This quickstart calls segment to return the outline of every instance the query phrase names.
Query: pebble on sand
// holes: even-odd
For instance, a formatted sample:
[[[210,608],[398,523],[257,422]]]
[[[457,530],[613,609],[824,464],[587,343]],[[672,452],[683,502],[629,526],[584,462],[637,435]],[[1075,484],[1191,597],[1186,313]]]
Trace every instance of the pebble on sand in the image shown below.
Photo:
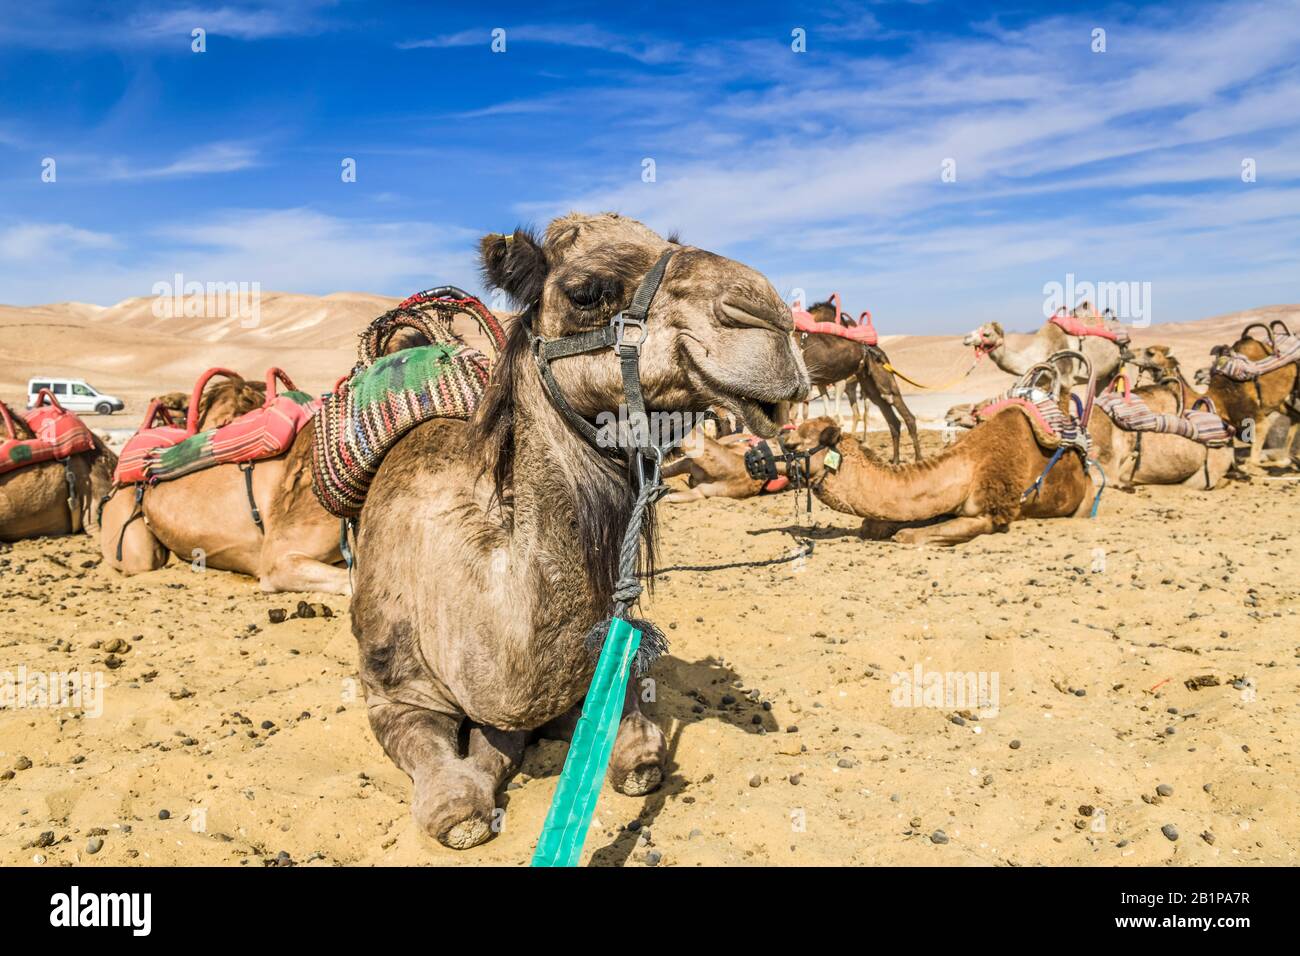
[[[1167,824],[1161,827],[1161,831],[1165,837],[1171,841],[1177,841],[1179,837],[1179,834],[1176,828],[1173,824]]]
[[[935,830],[930,837],[932,843],[941,845],[949,843],[949,837],[945,834],[943,830]]]
[[[1173,795],[1173,788],[1169,785],[1165,784],[1161,784],[1156,787],[1156,793],[1162,797],[1168,797]]]
[[[93,837],[87,842],[86,852],[93,855],[97,853],[102,849],[104,842],[102,838],[98,837]]]

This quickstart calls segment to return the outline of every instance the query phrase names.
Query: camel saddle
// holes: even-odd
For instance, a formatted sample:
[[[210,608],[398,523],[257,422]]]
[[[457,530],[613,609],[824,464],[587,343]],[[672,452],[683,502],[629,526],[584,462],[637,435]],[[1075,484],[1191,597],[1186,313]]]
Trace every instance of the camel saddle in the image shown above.
[[[1255,361],[1235,352],[1228,350],[1219,351],[1215,356],[1211,371],[1225,376],[1234,381],[1242,382],[1252,380],[1300,360],[1300,335],[1279,335],[1270,354]]]
[[[241,377],[226,369],[214,368],[206,371],[194,385],[184,426],[175,421],[172,411],[156,399],[149,406],[142,426],[123,448],[114,477],[117,485],[170,480],[219,464],[243,464],[277,456],[288,450],[299,432],[319,408],[319,401],[298,390],[282,370],[271,367],[266,376],[266,399],[262,407],[251,411],[220,427],[200,432],[198,426],[201,395],[212,378],[219,375],[235,379]],[[277,393],[277,383],[284,384],[285,390]]]
[[[24,415],[19,415],[36,436],[29,439],[18,438],[13,414],[4,403],[0,401],[0,417],[3,421],[5,436],[0,442],[0,474],[45,461],[56,460],[65,461],[74,455],[93,450],[95,446],[94,438],[90,430],[75,413],[63,408],[49,389],[40,389],[34,408]]]
[[[1130,391],[1126,379],[1122,393],[1117,387],[1122,376],[1096,398],[1096,404],[1111,418],[1115,425],[1123,430],[1137,432],[1154,432],[1176,434],[1209,447],[1223,447],[1231,444],[1235,430],[1213,411],[1212,403],[1205,399],[1198,399],[1192,408],[1173,414],[1154,412],[1141,398]]]
[[[1104,338],[1114,342],[1122,348],[1130,343],[1130,337],[1127,330],[1122,326],[1113,327],[1106,325],[1104,321],[1100,324],[1091,324],[1078,317],[1069,314],[1061,309],[1051,317],[1050,321],[1070,335],[1082,338],[1092,336]]]
[[[481,301],[452,285],[418,293],[372,321],[361,334],[358,363],[324,400],[314,434],[311,487],[324,508],[337,517],[354,520],[360,513],[369,487],[387,452],[412,428],[434,418],[469,419],[477,408],[489,382],[491,361],[482,351],[469,347],[452,326],[453,315],[472,315],[498,354],[505,346],[505,335],[498,320]],[[413,333],[422,344],[393,348]]]
[[[803,333],[836,335],[864,345],[873,346],[878,345],[878,335],[872,322],[871,312],[865,310],[859,318],[857,324],[847,324],[846,315],[842,310],[838,293],[832,293],[829,300],[836,306],[836,318],[831,322],[818,322],[797,303],[791,310],[796,331]]]

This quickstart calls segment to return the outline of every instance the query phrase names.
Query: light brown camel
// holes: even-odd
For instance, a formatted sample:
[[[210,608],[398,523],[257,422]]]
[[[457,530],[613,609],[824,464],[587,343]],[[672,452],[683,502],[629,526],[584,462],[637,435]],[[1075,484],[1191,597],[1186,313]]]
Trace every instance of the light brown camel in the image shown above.
[[[498,790],[517,766],[530,733],[551,723],[548,734],[570,732],[593,672],[594,658],[583,638],[609,612],[618,570],[618,553],[635,498],[626,465],[588,444],[549,400],[523,324],[515,320],[474,423],[439,418],[414,428],[389,453],[373,481],[359,524],[352,618],[372,729],[385,751],[413,780],[412,814],[420,828],[449,847],[467,848],[490,837]],[[791,342],[791,311],[762,274],[721,256],[665,240],[637,221],[612,214],[570,215],[553,221],[540,241],[526,230],[485,237],[480,247],[487,281],[527,307],[534,333],[548,340],[605,326],[624,307],[663,253],[675,249],[650,308],[638,364],[647,408],[699,413],[716,404],[740,415],[757,434],[777,431],[778,403],[806,396],[808,376]],[[661,730],[639,711],[635,685],[631,683],[607,775],[616,789],[635,796],[652,791],[662,780],[665,744]],[[624,396],[617,357],[607,349],[559,359],[549,366],[567,403],[588,420],[619,406]]]
[[[237,464],[220,464],[148,487],[137,507],[135,486],[118,488],[104,507],[100,546],[106,564],[128,576],[161,568],[174,552],[183,561],[202,561],[204,567],[238,572],[256,577],[263,591],[316,591],[343,594],[350,592],[348,571],[335,565],[341,561],[339,521],[322,508],[311,489],[311,444],[315,425],[309,423],[300,430],[288,452],[252,464],[253,496],[266,532],[260,531],[252,515],[244,473]],[[266,385],[241,379],[208,387],[200,402],[199,429],[214,429],[263,404]]]
[[[1135,485],[1174,484],[1205,490],[1217,488],[1233,468],[1234,454],[1231,445],[1211,448],[1177,434],[1129,431],[1118,427],[1100,407],[1094,406],[1088,424],[1092,453],[1112,487],[1129,492]],[[1178,414],[1190,407],[1197,397],[1186,385],[1177,364],[1166,346],[1151,346],[1135,357],[1139,369],[1155,374],[1156,384],[1134,388],[1132,392],[1154,412],[1161,414]]]
[[[955,545],[987,533],[1006,530],[1013,520],[1075,516],[1088,510],[1092,483],[1078,454],[1066,452],[1048,474],[1039,491],[1022,500],[1022,496],[1046,469],[1052,453],[1042,451],[1024,414],[1009,407],[980,424],[961,439],[923,462],[889,467],[851,436],[846,436],[832,419],[822,417],[804,423],[784,439],[792,451],[812,451],[808,473],[815,496],[831,509],[864,517],[862,536],[911,544]],[[827,455],[832,448],[841,456],[837,468],[828,467]],[[778,463],[778,472],[784,473],[785,463]]]
[[[864,438],[867,427],[867,408],[859,414],[858,391],[879,408],[890,431],[893,443],[893,463],[899,463],[901,435],[900,416],[905,424],[914,447],[915,460],[921,460],[922,454],[915,418],[905,402],[893,373],[885,367],[889,360],[883,349],[831,334],[809,333],[796,331],[795,335],[813,384],[823,399],[827,399],[827,386],[843,381],[852,413],[851,433],[856,434],[860,421]],[[830,301],[815,303],[807,310],[815,322],[838,322],[836,306]],[[805,419],[809,411],[805,402],[803,411]],[[850,318],[846,324],[854,324]]]
[[[1097,335],[1079,336],[1071,335],[1054,322],[1048,321],[1039,328],[1028,345],[1016,351],[1007,346],[1002,326],[996,321],[981,326],[964,337],[963,344],[985,352],[1001,370],[1019,376],[1055,353],[1068,350],[1080,351],[1087,357],[1095,373],[1099,389],[1108,384],[1121,369],[1123,362],[1121,347],[1113,341]],[[1087,384],[1088,374],[1078,362],[1062,361],[1062,372],[1072,373],[1074,384]],[[1091,315],[1080,314],[1076,309],[1073,317],[1094,320]]]
[[[46,535],[60,535],[85,531],[92,533],[98,531],[98,503],[112,486],[112,475],[118,459],[93,431],[94,449],[71,456],[67,464],[56,460],[40,462],[0,474],[0,541],[9,542]],[[10,416],[17,439],[30,439],[36,437],[22,416],[11,411]],[[69,488],[69,472],[73,484]],[[6,437],[0,428],[0,438]]]
[[[681,456],[664,466],[661,474],[664,479],[685,475],[688,479],[688,490],[671,492],[663,499],[670,504],[683,503],[718,497],[742,500],[762,494],[769,483],[767,479],[754,479],[748,473],[745,462],[745,453],[749,447],[749,435],[735,434],[715,439],[696,428],[681,446]]]

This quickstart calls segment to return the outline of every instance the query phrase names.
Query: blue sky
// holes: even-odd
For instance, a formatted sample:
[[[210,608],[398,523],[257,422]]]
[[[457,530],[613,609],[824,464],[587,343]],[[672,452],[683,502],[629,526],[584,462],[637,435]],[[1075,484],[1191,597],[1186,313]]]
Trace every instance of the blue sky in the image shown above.
[[[476,289],[475,237],[572,210],[617,210],[763,270],[783,294],[841,292],[849,309],[871,308],[882,332],[958,332],[993,318],[1022,329],[1039,322],[1046,282],[1150,282],[1154,321],[1177,321],[1300,298],[1300,0],[1166,5],[1055,3],[653,3],[444,5],[312,0],[77,3],[24,0],[0,17],[0,302],[120,301],[182,272],[187,280],[260,282],[263,290],[408,292],[447,280]],[[207,30],[207,52],[191,52],[193,28]],[[341,182],[342,159],[356,159],[357,182]],[[43,159],[56,160],[56,182],[41,181]],[[506,52],[492,53],[492,30],[505,30]],[[792,51],[793,29],[806,31],[806,53]],[[1241,181],[1245,159],[1255,160],[1256,182]],[[655,182],[642,181],[644,159],[655,161]],[[1105,30],[1105,52],[1093,52],[1095,29]],[[956,181],[942,181],[945,160],[955,161]]]

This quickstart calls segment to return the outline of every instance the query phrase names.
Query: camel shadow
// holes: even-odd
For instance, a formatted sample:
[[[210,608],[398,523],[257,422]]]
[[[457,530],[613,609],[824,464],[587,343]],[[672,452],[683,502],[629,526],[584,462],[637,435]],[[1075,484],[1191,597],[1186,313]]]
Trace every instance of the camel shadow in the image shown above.
[[[815,524],[811,526],[796,524],[745,530],[746,535],[755,536],[771,534],[786,534],[797,543],[834,540],[849,537],[860,537],[859,527],[843,527],[832,525],[823,526]]]
[[[658,789],[645,797],[634,821],[623,821],[611,841],[593,851],[589,866],[625,866],[637,848],[641,834],[648,830],[670,801],[687,798],[691,783],[680,774],[676,756],[684,728],[706,720],[719,720],[742,732],[754,734],[779,732],[779,726],[764,702],[740,691],[743,681],[734,670],[712,657],[690,662],[669,654],[658,661],[641,684],[642,711],[665,732],[666,744],[664,778]],[[535,778],[559,775],[568,747],[544,738],[530,746],[522,768]]]

